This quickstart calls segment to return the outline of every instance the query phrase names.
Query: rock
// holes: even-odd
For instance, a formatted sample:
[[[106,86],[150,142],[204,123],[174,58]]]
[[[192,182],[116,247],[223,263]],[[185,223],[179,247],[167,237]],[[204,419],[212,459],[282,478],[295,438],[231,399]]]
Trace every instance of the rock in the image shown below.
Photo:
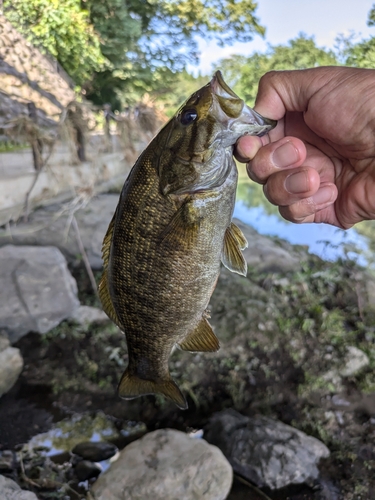
[[[243,252],[244,256],[249,268],[254,268],[259,272],[283,272],[296,271],[301,268],[301,254],[292,245],[285,241],[261,235],[255,229],[236,219],[234,221],[243,232],[248,242],[248,247]]]
[[[104,441],[98,442],[84,442],[80,443],[73,448],[72,453],[78,455],[84,459],[94,462],[98,462],[109,459],[113,456],[118,452],[118,448],[114,444]]]
[[[224,500],[228,495],[232,482],[232,469],[218,448],[210,445],[203,440],[193,439],[182,432],[170,429],[162,429],[150,433],[129,445],[121,452],[117,461],[112,464],[108,470],[100,476],[92,488],[95,500],[121,500],[125,498],[133,500],[142,500],[150,498],[154,500],[197,500]]]
[[[9,472],[13,470],[15,463],[14,455],[13,451],[9,450],[3,450],[5,451],[0,452],[0,472]]]
[[[0,335],[0,397],[11,389],[17,380],[23,368],[23,359],[19,349],[10,347],[8,338]]]
[[[346,364],[344,368],[340,370],[340,375],[343,377],[349,377],[357,375],[361,371],[368,366],[370,362],[368,356],[362,351],[358,348],[354,346],[347,346],[347,353],[345,359]]]
[[[85,481],[91,478],[96,477],[102,472],[102,471],[101,467],[96,464],[92,462],[87,460],[82,460],[84,461],[79,462],[74,469],[76,475],[79,481]]]
[[[0,246],[13,242],[18,245],[29,245],[54,246],[60,249],[70,263],[76,263],[80,252],[75,234],[72,227],[66,235],[69,213],[61,214],[61,205],[54,204],[37,210],[30,215],[27,224],[21,222],[11,228],[11,236],[3,232],[0,236]],[[118,194],[97,195],[83,208],[75,212],[75,215],[83,244],[92,268],[97,270],[102,268],[102,259],[101,254],[102,242],[117,205],[119,198]],[[62,215],[56,217],[57,212]]]
[[[77,308],[73,315],[70,319],[77,323],[81,325],[89,325],[93,323],[104,323],[110,321],[106,313],[100,309],[93,307],[82,305]]]
[[[317,464],[321,458],[328,457],[330,452],[326,446],[318,440],[290,426],[263,416],[258,416],[251,418],[242,415],[231,409],[216,413],[210,420],[205,438],[211,443],[219,447],[232,465],[234,471],[260,487],[268,487],[273,490],[279,489],[294,484],[310,483],[318,477],[319,473]]]
[[[0,496],[1,500],[38,500],[35,494],[29,491],[23,490],[17,484],[17,483],[10,479],[1,475],[0,476]]]
[[[77,286],[67,267],[67,263],[59,250],[53,247],[19,247],[8,245],[0,249],[0,278],[2,285],[0,292],[0,328],[4,329],[13,343],[30,331],[45,333],[56,326],[63,320],[71,316],[79,306],[77,295]]]
[[[218,282],[210,301],[211,315],[210,323],[213,325],[215,333],[222,342],[227,340],[242,333],[248,334],[250,328],[264,321],[267,316],[267,308],[271,307],[270,300],[270,294],[252,281],[230,271],[222,267]]]

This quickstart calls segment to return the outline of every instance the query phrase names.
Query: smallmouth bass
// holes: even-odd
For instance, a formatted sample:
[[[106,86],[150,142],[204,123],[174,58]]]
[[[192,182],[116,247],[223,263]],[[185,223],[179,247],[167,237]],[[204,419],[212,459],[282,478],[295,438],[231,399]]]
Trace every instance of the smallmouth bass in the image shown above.
[[[131,399],[142,395],[161,393],[183,409],[187,408],[187,401],[169,374],[168,362],[171,351],[176,343],[182,350],[216,352],[219,348],[219,342],[207,320],[207,307],[218,278],[221,262],[230,270],[246,276],[247,266],[241,251],[247,246],[246,239],[238,227],[231,222],[234,207],[238,173],[233,157],[233,147],[240,136],[248,134],[261,136],[273,128],[277,122],[262,117],[248,106],[225,83],[219,71],[210,82],[192,95],[155,137],[139,157],[124,184],[116,210],[103,242],[104,272],[98,288],[104,311],[125,333],[128,347],[128,366],[119,383],[118,390],[120,398]]]

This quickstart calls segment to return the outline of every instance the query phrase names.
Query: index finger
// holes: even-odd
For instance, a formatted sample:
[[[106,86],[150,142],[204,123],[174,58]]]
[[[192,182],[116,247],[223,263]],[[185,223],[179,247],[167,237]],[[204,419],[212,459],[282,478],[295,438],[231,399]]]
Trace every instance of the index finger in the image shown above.
[[[267,134],[261,137],[247,135],[240,137],[236,144],[234,151],[234,155],[237,160],[242,163],[246,163],[254,158],[258,152],[260,148],[269,144],[272,142],[275,142],[285,137],[285,133],[284,120],[279,120],[277,126]]]

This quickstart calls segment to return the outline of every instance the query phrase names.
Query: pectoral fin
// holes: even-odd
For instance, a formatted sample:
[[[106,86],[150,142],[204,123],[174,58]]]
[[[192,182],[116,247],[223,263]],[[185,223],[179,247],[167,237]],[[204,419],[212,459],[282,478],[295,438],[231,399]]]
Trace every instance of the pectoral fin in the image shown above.
[[[206,319],[203,317],[194,330],[185,337],[178,345],[183,350],[194,352],[215,352],[219,350],[220,346],[219,341],[213,331],[210,325]]]
[[[241,250],[247,247],[247,242],[242,232],[235,224],[231,223],[228,227],[225,233],[222,257],[222,261],[223,265],[233,272],[246,276],[247,274],[247,264],[244,258]]]
[[[193,205],[190,200],[187,200],[177,211],[166,228],[163,231],[160,236],[160,243],[170,243],[175,245],[179,243],[188,247],[194,243],[198,234],[200,225],[200,218]]]
[[[231,222],[230,226],[229,226],[234,236],[238,243],[241,250],[243,250],[248,247],[248,243],[246,239],[246,238],[241,230],[237,225],[232,222]]]
[[[162,394],[166,397],[174,402],[180,409],[187,409],[188,407],[185,397],[171,377],[158,381],[142,379],[130,373],[128,368],[124,373],[119,384],[118,391],[119,396],[124,399],[133,399],[143,395],[154,394]]]

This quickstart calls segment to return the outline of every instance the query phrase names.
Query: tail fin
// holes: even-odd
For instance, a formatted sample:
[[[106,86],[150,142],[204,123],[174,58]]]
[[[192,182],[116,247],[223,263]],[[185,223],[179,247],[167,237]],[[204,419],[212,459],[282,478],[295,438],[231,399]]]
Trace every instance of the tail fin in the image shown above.
[[[171,400],[181,409],[187,409],[188,407],[185,397],[171,377],[165,380],[157,381],[142,379],[129,373],[127,368],[122,377],[118,386],[118,393],[121,398],[126,399],[133,399],[140,396],[159,393]]]

